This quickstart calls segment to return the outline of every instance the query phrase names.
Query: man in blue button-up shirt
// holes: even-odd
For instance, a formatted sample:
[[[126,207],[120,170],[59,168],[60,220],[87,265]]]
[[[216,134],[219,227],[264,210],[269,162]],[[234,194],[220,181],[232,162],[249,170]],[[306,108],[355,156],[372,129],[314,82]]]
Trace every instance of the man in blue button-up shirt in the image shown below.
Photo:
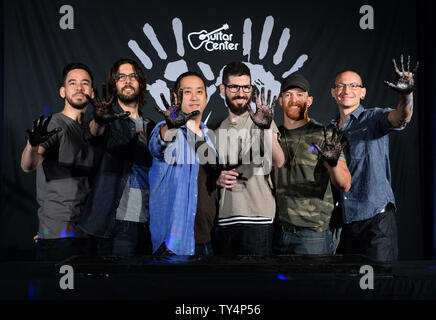
[[[389,133],[394,130],[402,130],[411,119],[413,111],[413,102],[414,72],[409,71],[410,62],[409,58],[407,70],[404,69],[403,57],[401,55],[401,72],[393,60],[397,78],[396,83],[385,83],[400,94],[400,100],[396,109],[386,108],[364,109],[360,103],[366,94],[360,75],[352,71],[345,71],[336,76],[335,87],[330,91],[339,108],[339,116],[331,122],[342,130],[344,137],[348,140],[348,144],[344,151],[348,167],[352,175],[351,188],[348,192],[340,192],[340,206],[342,210],[343,227],[338,253],[349,254],[362,254],[379,261],[393,261],[397,259],[398,252],[397,245],[397,231],[394,213],[396,208],[394,196],[391,185],[391,178],[389,154]]]
[[[176,81],[175,88],[179,94],[176,102],[173,91],[170,92],[171,98],[171,106],[162,98],[167,110],[157,110],[165,116],[165,121],[158,123],[152,133],[149,149],[153,157],[153,162],[149,172],[150,188],[150,228],[154,254],[161,255],[195,255],[196,244],[194,234],[194,226],[198,209],[199,193],[198,182],[200,166],[208,162],[217,163],[216,152],[211,141],[207,135],[209,130],[201,121],[202,114],[207,104],[207,95],[204,81],[201,76],[193,72],[182,73]],[[216,204],[211,203],[210,207]]]

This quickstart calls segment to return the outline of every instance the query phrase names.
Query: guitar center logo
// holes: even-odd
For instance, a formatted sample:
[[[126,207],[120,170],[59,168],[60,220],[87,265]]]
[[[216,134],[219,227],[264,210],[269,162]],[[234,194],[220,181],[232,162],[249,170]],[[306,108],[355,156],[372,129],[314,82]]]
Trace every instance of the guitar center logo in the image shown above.
[[[190,45],[194,50],[198,50],[204,47],[208,51],[237,51],[240,44],[233,42],[233,34],[229,33],[223,33],[223,30],[229,30],[229,24],[225,24],[219,28],[210,32],[206,30],[202,30],[198,32],[192,32],[188,34],[188,41]]]

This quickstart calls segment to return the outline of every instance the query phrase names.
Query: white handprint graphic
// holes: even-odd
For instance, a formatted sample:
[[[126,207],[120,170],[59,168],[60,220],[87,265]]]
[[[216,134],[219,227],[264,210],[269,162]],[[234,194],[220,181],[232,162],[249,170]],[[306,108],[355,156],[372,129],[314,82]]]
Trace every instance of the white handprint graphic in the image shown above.
[[[208,101],[212,98],[222,81],[222,72],[225,66],[229,61],[220,61],[225,59],[225,55],[214,56],[214,60],[209,63],[202,61],[188,61],[184,59],[185,54],[183,28],[182,21],[176,16],[172,21],[172,27],[177,49],[177,55],[181,58],[167,63],[162,79],[158,79],[153,83],[148,85],[147,89],[158,106],[163,109],[163,104],[160,98],[162,92],[169,100],[169,89],[173,85],[168,85],[168,81],[174,82],[181,73],[188,71],[188,64],[197,66],[209,84],[207,85]],[[308,59],[308,54],[301,54],[291,67],[287,67],[280,78],[276,78],[268,69],[265,59],[270,47],[270,40],[274,27],[274,20],[273,16],[266,16],[259,44],[257,63],[253,63],[252,51],[252,22],[249,17],[244,20],[242,33],[242,55],[241,60],[250,68],[252,81],[259,91],[263,87],[271,90],[273,96],[278,96],[280,92],[280,86],[282,79],[300,69]],[[221,54],[224,50],[241,51],[240,43],[233,43],[233,34],[222,33],[230,28],[229,24],[225,23],[211,31],[203,30],[196,32],[191,32],[186,36],[192,50],[205,50],[205,59],[207,52],[217,51]],[[143,28],[143,32],[162,61],[168,59],[168,55],[158,39],[152,26],[146,22]],[[288,46],[291,37],[290,28],[284,28],[272,59],[274,66],[282,63],[284,53]],[[149,56],[141,49],[135,40],[129,40],[128,45],[147,70],[153,69],[153,63]],[[215,78],[211,65],[220,66],[219,76]],[[212,111],[207,114],[205,122],[211,117]],[[251,107],[255,109],[254,102]]]
[[[252,38],[252,22],[250,18],[244,20],[243,31],[243,51],[242,55],[247,57],[247,61],[243,62],[250,68],[251,74],[252,82],[260,92],[261,86],[271,90],[273,96],[279,96],[281,83],[282,79],[299,70],[308,59],[308,54],[302,54],[293,65],[290,69],[286,71],[281,75],[281,79],[276,79],[273,74],[265,69],[264,64],[254,64],[250,62],[251,58]],[[274,26],[274,20],[272,16],[268,16],[265,20],[259,46],[259,52],[258,60],[262,61],[265,57],[269,49],[269,42]],[[281,35],[276,51],[273,57],[273,62],[276,66],[281,63],[283,59],[283,55],[288,45],[291,36],[289,28],[284,28]],[[223,66],[217,79],[216,84],[219,85],[222,81],[222,71],[225,66]],[[253,101],[250,106],[255,110],[255,105]]]
[[[183,58],[185,51],[183,41],[183,26],[181,20],[177,17],[172,20],[173,31],[177,47],[177,53],[182,59],[170,62],[167,65],[163,76],[166,80],[174,82],[180,74],[188,71],[188,67],[187,63]],[[153,83],[148,85],[147,89],[157,104],[161,109],[165,109],[159,94],[163,93],[169,101],[169,86],[164,80],[158,79]],[[150,42],[160,58],[163,60],[167,60],[167,54],[159,41],[153,28],[150,24],[146,23],[143,28],[143,32]],[[152,69],[153,63],[149,57],[139,46],[135,40],[130,40],[128,43],[129,48],[131,49],[142,63],[146,69]],[[203,74],[206,80],[213,81],[215,78],[209,64],[199,61],[197,65]],[[213,84],[206,88],[209,100],[216,90],[216,86]]]

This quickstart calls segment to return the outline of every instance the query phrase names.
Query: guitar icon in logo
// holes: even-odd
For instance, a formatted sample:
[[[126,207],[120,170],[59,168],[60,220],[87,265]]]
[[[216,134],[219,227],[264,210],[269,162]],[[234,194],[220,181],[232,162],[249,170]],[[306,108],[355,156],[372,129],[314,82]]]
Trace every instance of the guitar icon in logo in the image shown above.
[[[197,50],[203,46],[203,44],[209,41],[209,36],[218,32],[222,30],[226,30],[230,28],[228,24],[224,24],[223,26],[215,30],[208,33],[206,30],[202,30],[199,32],[193,32],[188,34],[188,41],[193,49]],[[192,40],[194,40],[195,46],[192,41]]]

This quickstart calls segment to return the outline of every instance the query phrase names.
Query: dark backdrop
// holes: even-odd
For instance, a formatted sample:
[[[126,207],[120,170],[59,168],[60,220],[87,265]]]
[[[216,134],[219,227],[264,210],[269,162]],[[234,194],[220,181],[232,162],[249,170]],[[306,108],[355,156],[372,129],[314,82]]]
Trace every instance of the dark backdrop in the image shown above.
[[[67,1],[46,0],[4,0],[3,7],[4,68],[3,73],[4,85],[2,130],[0,244],[0,249],[10,251],[31,248],[37,228],[37,205],[35,199],[35,173],[24,174],[19,167],[21,154],[26,142],[25,130],[38,115],[59,112],[64,105],[59,96],[60,75],[64,65],[73,61],[79,61],[90,65],[94,73],[95,86],[105,81],[110,66],[120,57],[129,57],[138,60],[145,69],[148,79],[147,103],[144,110],[147,116],[160,121],[153,107],[162,103],[158,98],[160,92],[167,94],[176,77],[187,68],[202,73],[206,78],[210,101],[203,117],[211,126],[225,117],[227,113],[217,87],[222,69],[230,61],[241,60],[249,63],[255,85],[271,88],[276,95],[283,77],[297,70],[310,80],[315,101],[310,110],[310,117],[326,124],[336,115],[337,107],[329,92],[336,74],[345,69],[353,69],[361,74],[368,91],[364,106],[396,107],[399,96],[384,85],[383,80],[394,80],[391,59],[403,53],[422,60],[416,93],[414,118],[405,131],[391,134],[392,183],[399,209],[398,216],[400,259],[421,259],[433,255],[433,204],[434,102],[428,92],[434,81],[429,73],[435,70],[429,50],[433,45],[426,40],[434,37],[430,22],[431,2],[391,1],[321,1],[287,2],[272,0],[254,5],[252,1],[222,1],[218,2],[196,1],[177,2],[164,0],[152,3],[143,1],[68,1],[74,12],[74,29],[61,29],[60,22],[65,14],[58,11]],[[221,39],[215,40],[217,46],[226,46],[225,39],[238,49],[208,51],[213,44],[205,43],[195,50],[189,43],[189,38],[195,47],[200,46],[199,31],[211,32],[227,24],[228,28],[222,31]],[[374,29],[361,29],[359,22],[363,15],[358,10],[364,5],[371,5],[374,10]],[[283,120],[282,110],[277,106],[275,120],[280,125]],[[424,146],[429,153],[422,154]]]

